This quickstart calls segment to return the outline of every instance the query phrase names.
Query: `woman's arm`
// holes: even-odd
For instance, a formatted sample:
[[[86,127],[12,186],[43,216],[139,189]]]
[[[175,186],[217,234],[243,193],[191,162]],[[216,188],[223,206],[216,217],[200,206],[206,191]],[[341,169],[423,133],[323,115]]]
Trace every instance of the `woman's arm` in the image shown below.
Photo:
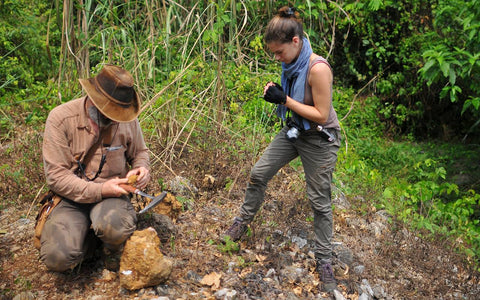
[[[328,121],[329,111],[330,111],[333,75],[329,66],[324,63],[317,63],[311,68],[309,76],[307,79],[312,89],[312,94],[314,106],[308,105],[298,102],[287,96],[287,100],[285,104],[288,108],[305,118],[316,123],[323,124]]]

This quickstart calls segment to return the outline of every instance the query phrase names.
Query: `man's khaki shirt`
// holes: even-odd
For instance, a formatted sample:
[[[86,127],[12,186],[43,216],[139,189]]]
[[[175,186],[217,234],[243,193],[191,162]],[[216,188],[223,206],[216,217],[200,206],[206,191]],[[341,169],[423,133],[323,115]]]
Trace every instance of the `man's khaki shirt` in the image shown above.
[[[124,178],[130,168],[149,167],[149,157],[148,150],[145,144],[138,119],[125,123],[113,123],[111,130],[112,137],[110,147],[100,144],[85,167],[85,174],[90,178],[94,177],[99,167],[102,155],[106,153],[106,161],[100,174],[93,182],[77,176],[78,161],[83,159],[90,148],[97,141],[98,136],[90,124],[85,107],[86,97],[82,97],[63,104],[53,109],[48,116],[46,123],[43,144],[43,153],[44,169],[47,183],[51,190],[59,195],[76,202],[85,203],[95,203],[102,200],[101,191],[103,182],[116,177]]]

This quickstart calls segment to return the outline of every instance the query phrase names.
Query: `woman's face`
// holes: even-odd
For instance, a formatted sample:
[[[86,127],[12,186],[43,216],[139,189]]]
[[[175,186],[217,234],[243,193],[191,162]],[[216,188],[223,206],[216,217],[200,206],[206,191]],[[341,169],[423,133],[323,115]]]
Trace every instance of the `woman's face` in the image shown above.
[[[296,35],[291,42],[287,43],[276,42],[276,41],[268,43],[267,46],[274,55],[275,59],[286,64],[289,64],[295,60],[298,56],[301,50],[301,45],[300,40]]]

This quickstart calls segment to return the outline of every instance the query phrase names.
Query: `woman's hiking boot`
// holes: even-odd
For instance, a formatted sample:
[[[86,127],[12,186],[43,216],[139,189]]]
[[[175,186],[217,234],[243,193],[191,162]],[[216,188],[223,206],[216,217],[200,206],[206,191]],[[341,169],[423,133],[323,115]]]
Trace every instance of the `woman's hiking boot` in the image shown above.
[[[317,265],[316,269],[320,276],[320,278],[323,284],[323,290],[326,292],[332,292],[337,286],[336,281],[331,263],[331,260],[323,259],[319,259],[321,260],[317,260]]]
[[[234,222],[225,233],[223,236],[222,240],[224,241],[228,238],[232,241],[236,242],[237,241],[247,232],[248,228],[248,224],[244,222],[244,220],[243,219],[239,217],[235,217]]]

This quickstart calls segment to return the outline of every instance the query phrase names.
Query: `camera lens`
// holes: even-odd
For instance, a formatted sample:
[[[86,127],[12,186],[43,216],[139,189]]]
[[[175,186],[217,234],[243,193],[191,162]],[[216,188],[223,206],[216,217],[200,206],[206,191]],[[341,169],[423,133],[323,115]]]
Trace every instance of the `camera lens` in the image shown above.
[[[300,132],[297,128],[293,127],[286,132],[286,136],[287,140],[288,140],[293,143],[297,140],[300,134]]]

